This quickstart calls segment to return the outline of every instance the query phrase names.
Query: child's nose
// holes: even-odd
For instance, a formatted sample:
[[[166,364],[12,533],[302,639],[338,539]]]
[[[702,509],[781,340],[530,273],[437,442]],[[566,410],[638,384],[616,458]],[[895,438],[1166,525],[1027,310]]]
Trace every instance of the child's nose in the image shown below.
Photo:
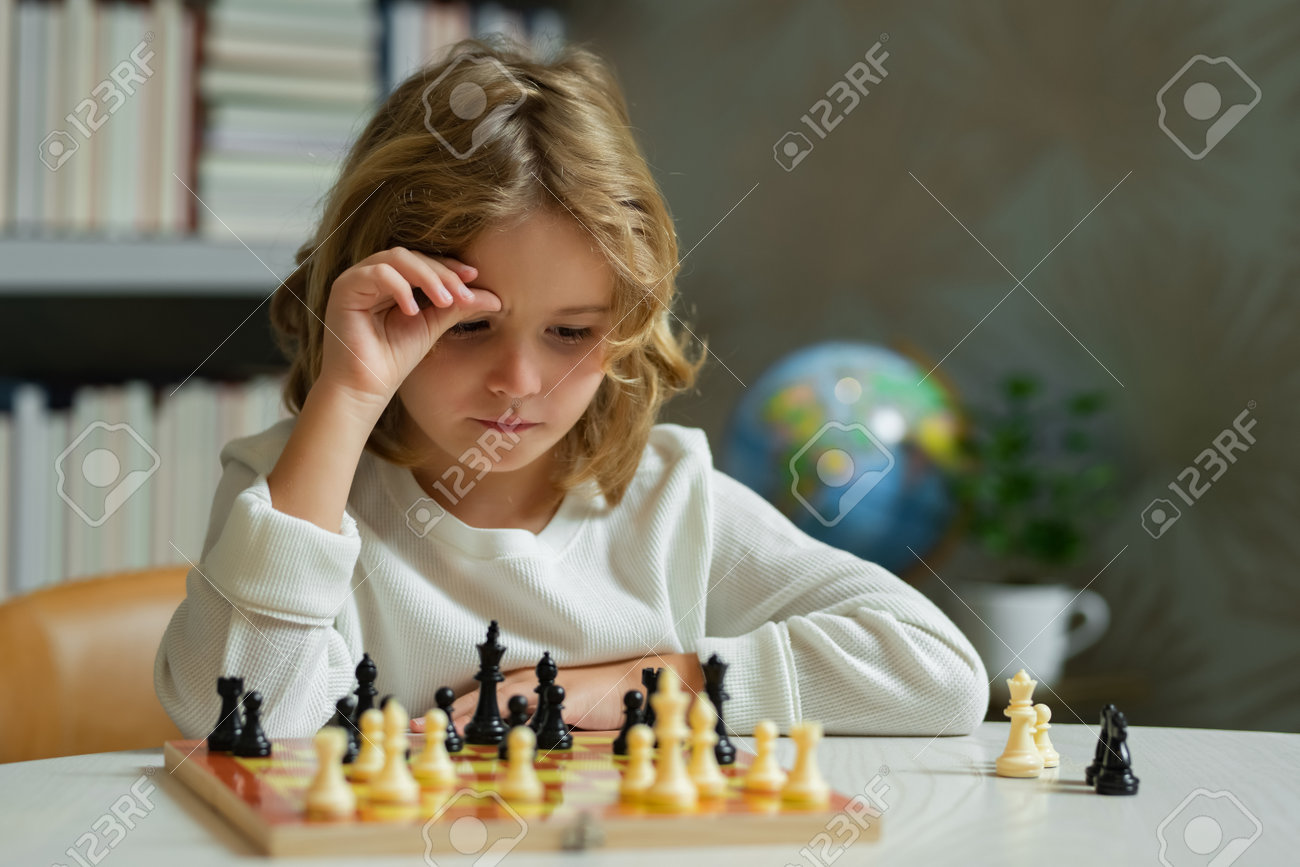
[[[495,358],[488,376],[488,387],[495,392],[500,392],[513,397],[522,397],[534,394],[540,390],[541,378],[537,361],[531,357],[527,347],[515,345],[504,348]]]

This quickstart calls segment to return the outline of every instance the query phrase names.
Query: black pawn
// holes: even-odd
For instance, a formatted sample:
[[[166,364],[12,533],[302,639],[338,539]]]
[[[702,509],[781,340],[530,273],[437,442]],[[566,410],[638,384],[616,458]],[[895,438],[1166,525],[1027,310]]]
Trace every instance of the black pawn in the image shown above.
[[[509,699],[507,705],[509,714],[507,721],[508,729],[520,726],[527,726],[529,718],[528,701],[526,695],[516,694]],[[508,756],[508,746],[509,730],[507,736],[502,741],[498,750],[498,758],[505,760]]]
[[[359,744],[358,731],[352,726],[352,721],[355,699],[348,694],[337,700],[335,714],[326,725],[331,726],[337,726],[343,730],[347,738],[345,752],[342,760],[344,764],[354,762],[359,750]]]
[[[464,741],[456,729],[452,714],[452,705],[454,701],[454,691],[449,687],[439,687],[435,694],[435,702],[438,708],[443,711],[447,718],[447,727],[445,739],[445,748],[450,753],[457,753],[463,749]]]
[[[728,737],[725,724],[723,703],[731,698],[724,688],[724,677],[729,666],[715,652],[702,667],[705,684],[706,694],[716,711],[717,719],[715,729],[718,739],[714,747],[715,757],[719,765],[734,765],[737,750]]]
[[[651,699],[657,690],[659,672],[663,669],[647,667],[642,669],[642,684],[646,687],[644,704],[642,717],[644,724],[653,727],[656,720],[656,716]]]
[[[549,688],[554,683],[558,676],[558,666],[551,657],[549,651],[545,651],[535,668],[538,684],[533,690],[538,697],[536,710],[528,724],[535,734],[540,732],[541,726],[545,721],[548,709],[547,696]]]
[[[222,699],[222,705],[219,719],[216,726],[207,738],[207,744],[209,752],[229,752],[235,748],[241,729],[241,723],[239,711],[239,701],[243,691],[243,679],[239,677],[218,677],[217,690]]]
[[[377,667],[368,653],[364,653],[363,658],[356,668],[356,675],[358,686],[355,692],[357,699],[352,721],[359,731],[361,717],[366,711],[374,707],[375,698],[378,692],[374,685],[377,678]]]
[[[621,730],[612,744],[612,754],[620,756],[627,756],[627,739],[630,729],[641,722],[642,718],[641,706],[644,698],[641,692],[637,690],[630,690],[625,693],[623,701],[625,717]]]
[[[547,691],[548,713],[537,736],[537,748],[546,751],[571,749],[574,742],[561,713],[565,694],[564,687],[552,684]]]
[[[1096,776],[1095,789],[1098,794],[1109,795],[1137,795],[1139,780],[1131,771],[1131,757],[1127,742],[1127,723],[1123,712],[1116,710],[1111,716],[1107,749],[1103,757],[1101,768]]]
[[[241,731],[233,752],[234,756],[264,758],[272,754],[272,743],[267,739],[261,727],[260,716],[263,700],[259,691],[251,691],[244,699],[243,703],[245,714]]]
[[[1085,771],[1085,780],[1087,785],[1091,786],[1095,785],[1097,775],[1101,768],[1104,755],[1107,751],[1111,717],[1116,711],[1116,705],[1107,703],[1100,712],[1100,723],[1097,743],[1092,764]]]

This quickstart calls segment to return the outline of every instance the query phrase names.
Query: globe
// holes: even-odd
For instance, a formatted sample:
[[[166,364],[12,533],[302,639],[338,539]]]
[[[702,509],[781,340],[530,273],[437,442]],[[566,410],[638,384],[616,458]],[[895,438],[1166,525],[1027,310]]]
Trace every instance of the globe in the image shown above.
[[[937,546],[957,511],[948,478],[958,459],[959,416],[956,402],[940,382],[908,358],[889,349],[865,343],[835,341],[803,348],[775,363],[746,392],[729,423],[723,450],[723,470],[764,497],[810,536],[901,573]]]

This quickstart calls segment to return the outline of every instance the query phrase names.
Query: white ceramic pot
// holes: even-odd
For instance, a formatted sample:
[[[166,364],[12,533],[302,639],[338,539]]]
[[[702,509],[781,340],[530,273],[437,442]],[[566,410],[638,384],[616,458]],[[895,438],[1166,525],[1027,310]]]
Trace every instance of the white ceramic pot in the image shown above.
[[[1058,683],[1066,660],[1095,643],[1105,632],[1109,623],[1109,607],[1101,596],[1090,590],[1077,590],[1065,585],[1014,585],[977,582],[954,582],[940,605],[968,638],[982,658],[992,683],[991,696],[995,704],[1004,703],[1008,694],[1005,681],[1023,667],[1039,684],[1034,700],[1052,703],[1052,698],[1044,686],[1053,687]]]

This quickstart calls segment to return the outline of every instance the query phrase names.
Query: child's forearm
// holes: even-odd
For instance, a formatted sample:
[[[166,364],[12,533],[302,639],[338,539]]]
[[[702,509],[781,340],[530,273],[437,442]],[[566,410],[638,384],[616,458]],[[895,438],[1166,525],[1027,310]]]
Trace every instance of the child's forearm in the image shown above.
[[[318,382],[308,393],[296,424],[279,458],[267,478],[272,504],[277,511],[308,521],[330,532],[339,533],[348,496],[364,446],[383,408],[369,406]]]

